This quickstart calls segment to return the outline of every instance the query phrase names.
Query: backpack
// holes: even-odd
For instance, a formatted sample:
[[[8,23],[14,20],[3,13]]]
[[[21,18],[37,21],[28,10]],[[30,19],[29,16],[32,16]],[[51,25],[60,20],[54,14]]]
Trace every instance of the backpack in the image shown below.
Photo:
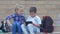
[[[6,33],[6,32],[9,32],[9,28],[7,22],[6,23],[4,23],[4,21],[1,21],[1,23],[2,25],[1,25],[0,30],[1,30]],[[4,26],[6,29],[4,29]],[[5,25],[4,25],[5,24]]]
[[[50,16],[43,16],[41,27],[47,31],[45,32],[52,33],[54,31],[53,20]],[[40,29],[41,32],[44,32],[44,30]]]

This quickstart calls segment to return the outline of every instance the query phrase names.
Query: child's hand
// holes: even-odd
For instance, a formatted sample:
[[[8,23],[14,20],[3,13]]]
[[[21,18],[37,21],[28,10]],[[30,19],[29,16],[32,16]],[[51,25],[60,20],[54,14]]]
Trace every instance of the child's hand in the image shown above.
[[[27,24],[23,21],[22,20],[22,24],[26,25]]]
[[[34,23],[31,24],[36,25]]]
[[[12,24],[9,25],[12,26]]]
[[[36,24],[32,23],[34,26],[39,27],[40,27],[40,24]]]

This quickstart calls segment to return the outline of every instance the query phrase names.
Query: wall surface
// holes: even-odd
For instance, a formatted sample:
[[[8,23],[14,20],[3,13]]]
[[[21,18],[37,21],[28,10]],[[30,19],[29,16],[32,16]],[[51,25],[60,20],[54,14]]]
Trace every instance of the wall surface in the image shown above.
[[[0,21],[6,18],[6,16],[10,15],[10,14],[14,13],[14,8],[16,5],[17,4],[18,4],[24,7],[25,13],[27,16],[29,12],[29,8],[33,6],[37,7],[37,13],[41,18],[46,15],[51,16],[53,18],[55,27],[55,31],[56,31],[60,32],[59,27],[60,27],[59,23],[60,25],[59,21],[60,23],[60,0],[0,0]]]

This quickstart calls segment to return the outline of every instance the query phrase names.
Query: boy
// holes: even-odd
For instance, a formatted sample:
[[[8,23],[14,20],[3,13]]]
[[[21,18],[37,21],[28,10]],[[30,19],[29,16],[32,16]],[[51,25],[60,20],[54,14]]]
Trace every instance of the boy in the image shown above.
[[[31,23],[26,26],[24,25],[26,24],[22,24],[21,26],[24,33],[25,34],[29,34],[28,32],[29,29],[30,34],[36,34],[34,33],[37,32],[35,33],[40,32],[40,28],[41,20],[39,17],[40,16],[37,16],[36,12],[37,14],[36,10],[37,11],[36,7],[31,7],[30,10],[30,14],[26,21],[32,21],[32,23]],[[28,31],[27,29],[26,27],[28,27]]]
[[[10,27],[11,26],[12,26],[12,34],[16,34],[16,28],[18,32],[18,34],[22,34],[21,29],[21,23],[22,25],[25,21],[25,17],[23,15],[23,11],[22,7],[18,6],[20,7],[16,7],[15,9],[15,13],[7,17],[7,21]],[[13,23],[12,24],[10,23],[10,19],[12,19],[13,17]]]

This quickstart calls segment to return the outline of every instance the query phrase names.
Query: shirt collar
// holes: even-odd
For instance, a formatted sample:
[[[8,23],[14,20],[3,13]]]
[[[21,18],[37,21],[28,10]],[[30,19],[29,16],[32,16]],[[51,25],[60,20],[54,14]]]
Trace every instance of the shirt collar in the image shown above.
[[[37,15],[34,17],[30,16],[31,18],[35,18]]]
[[[18,16],[23,16],[23,14],[21,15],[16,14],[18,13],[14,13]]]

